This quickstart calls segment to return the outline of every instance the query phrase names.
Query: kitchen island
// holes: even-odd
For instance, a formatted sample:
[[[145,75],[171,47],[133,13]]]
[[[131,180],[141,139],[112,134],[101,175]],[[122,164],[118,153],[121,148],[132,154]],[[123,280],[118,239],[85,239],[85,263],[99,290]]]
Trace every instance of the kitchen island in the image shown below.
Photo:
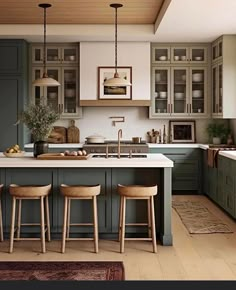
[[[65,183],[70,185],[77,184],[101,184],[101,193],[98,198],[98,208],[99,234],[100,238],[117,238],[118,230],[119,202],[119,197],[116,191],[118,183],[126,185],[129,184],[158,184],[158,194],[155,199],[156,219],[156,225],[157,235],[163,245],[167,246],[172,245],[171,214],[171,178],[173,162],[162,154],[146,154],[145,158],[142,154],[135,154],[135,157],[131,158],[124,156],[120,159],[112,157],[108,158],[99,157],[95,159],[92,155],[86,160],[39,160],[33,157],[32,153],[25,153],[25,156],[20,158],[7,158],[0,152],[0,183],[4,183],[3,197],[3,211],[4,229],[6,236],[9,234],[11,210],[11,200],[8,190],[9,184],[13,183],[20,184],[52,184],[52,192],[49,199],[52,237],[60,239],[61,235],[63,212],[63,199],[59,191],[60,184]],[[147,207],[145,201],[141,200],[136,202],[131,202],[127,206],[127,218],[130,222],[135,221],[139,222],[145,220]],[[75,219],[79,219],[83,222],[88,222],[92,219],[91,210],[91,205],[88,201],[78,202],[78,204],[72,205],[71,214],[71,220]],[[37,203],[33,204],[26,201],[23,206],[28,207],[28,210],[23,210],[22,220],[36,222],[39,215],[39,207]],[[145,235],[148,230],[138,227],[128,227],[126,236]],[[74,227],[71,230],[72,235],[91,235],[92,229]],[[22,230],[23,234],[31,233],[38,230],[26,228]]]

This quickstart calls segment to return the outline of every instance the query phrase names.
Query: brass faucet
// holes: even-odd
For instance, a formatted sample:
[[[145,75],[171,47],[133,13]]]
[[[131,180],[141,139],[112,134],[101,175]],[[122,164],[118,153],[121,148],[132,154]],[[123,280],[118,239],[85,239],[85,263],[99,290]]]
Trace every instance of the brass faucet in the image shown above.
[[[118,146],[117,150],[118,156],[116,157],[120,158],[120,152],[121,154],[120,150],[121,152],[120,147],[120,140],[122,137],[122,129],[119,129],[118,132]]]

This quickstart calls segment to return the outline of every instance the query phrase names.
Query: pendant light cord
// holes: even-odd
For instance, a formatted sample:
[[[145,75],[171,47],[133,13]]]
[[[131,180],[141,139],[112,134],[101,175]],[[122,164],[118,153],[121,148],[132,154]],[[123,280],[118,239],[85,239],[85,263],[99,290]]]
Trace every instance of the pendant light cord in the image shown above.
[[[44,7],[44,39],[43,54],[43,75],[47,75],[46,70],[46,7]]]
[[[117,7],[115,7],[115,74],[117,74]]]

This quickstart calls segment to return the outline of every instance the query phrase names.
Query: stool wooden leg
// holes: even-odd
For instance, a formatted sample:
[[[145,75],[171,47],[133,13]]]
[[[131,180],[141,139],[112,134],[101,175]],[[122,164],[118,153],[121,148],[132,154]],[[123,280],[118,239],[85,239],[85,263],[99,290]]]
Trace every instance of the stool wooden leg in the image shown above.
[[[46,215],[47,231],[47,240],[50,241],[51,241],[50,228],[50,223],[49,208],[49,199],[47,195],[45,198],[46,211]]]
[[[153,252],[156,253],[157,251],[156,238],[156,234],[155,219],[154,201],[154,197],[152,196],[150,197],[151,207],[151,224],[152,236],[153,248]]]
[[[148,236],[150,239],[152,234],[151,231],[151,214],[150,205],[151,207],[150,199],[147,199],[147,207],[148,221]]]
[[[123,196],[122,201],[122,207],[121,212],[122,210],[121,226],[121,234],[120,249],[120,253],[123,253],[124,252],[124,248],[125,234],[125,222],[126,206],[126,198],[127,197]]]
[[[69,197],[68,202],[67,209],[68,207],[67,212],[67,230],[66,237],[69,238],[70,226],[70,218],[71,204],[71,200]]]
[[[20,199],[18,199],[18,210],[17,225],[17,235],[16,233],[17,238],[20,238],[21,224],[21,220],[22,204],[22,200]]]
[[[2,212],[1,199],[0,202],[0,241],[2,242],[4,240],[3,235],[3,227],[2,216]]]
[[[40,198],[41,217],[41,244],[42,252],[44,253],[46,252],[45,239],[45,227],[44,212],[44,198],[42,195]]]
[[[96,196],[93,196],[93,214],[94,230],[94,247],[95,253],[98,253],[98,226],[97,209],[97,201]]]
[[[67,216],[68,210],[68,197],[65,196],[64,199],[64,215],[63,224],[62,237],[61,252],[64,253],[65,251],[66,234],[67,219],[68,215]]]
[[[123,215],[122,208],[123,210],[122,204],[123,200],[123,196],[120,196],[120,200],[119,211],[119,221],[118,236],[118,240],[120,243],[121,239],[121,234],[122,218],[122,213]]]
[[[13,251],[14,236],[15,228],[15,217],[16,203],[16,199],[13,195],[12,202],[12,209],[11,224],[10,239],[10,244],[9,253],[12,253]]]

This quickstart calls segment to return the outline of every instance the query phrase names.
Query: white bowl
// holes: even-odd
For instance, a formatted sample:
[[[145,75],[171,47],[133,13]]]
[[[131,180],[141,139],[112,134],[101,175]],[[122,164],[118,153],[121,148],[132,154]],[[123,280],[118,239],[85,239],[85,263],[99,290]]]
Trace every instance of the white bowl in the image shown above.
[[[160,56],[159,59],[160,60],[165,61],[163,60],[167,60],[167,57],[165,56]]]
[[[156,82],[160,82],[161,78],[161,77],[160,73],[156,73],[155,76],[155,80]]]
[[[198,56],[194,57],[194,60],[199,61],[203,60],[202,59],[202,57],[201,56]]]
[[[75,89],[66,89],[65,92],[65,96],[68,97],[75,97]]]
[[[186,60],[186,56],[182,56],[180,57],[182,61],[185,61]]]
[[[182,77],[181,75],[182,81],[186,81],[186,75],[182,75]]]
[[[193,82],[201,82],[203,78],[203,74],[201,73],[194,73],[193,75],[192,73],[192,78]]]
[[[160,98],[166,98],[167,96],[167,92],[163,91],[160,91],[159,94]]]
[[[176,61],[180,59],[180,57],[178,56],[174,56],[174,60],[176,60]]]
[[[179,100],[184,98],[184,93],[180,92],[176,92],[174,95],[175,99],[179,99]]]
[[[195,98],[201,98],[202,96],[202,90],[193,90],[192,93],[192,97]]]

